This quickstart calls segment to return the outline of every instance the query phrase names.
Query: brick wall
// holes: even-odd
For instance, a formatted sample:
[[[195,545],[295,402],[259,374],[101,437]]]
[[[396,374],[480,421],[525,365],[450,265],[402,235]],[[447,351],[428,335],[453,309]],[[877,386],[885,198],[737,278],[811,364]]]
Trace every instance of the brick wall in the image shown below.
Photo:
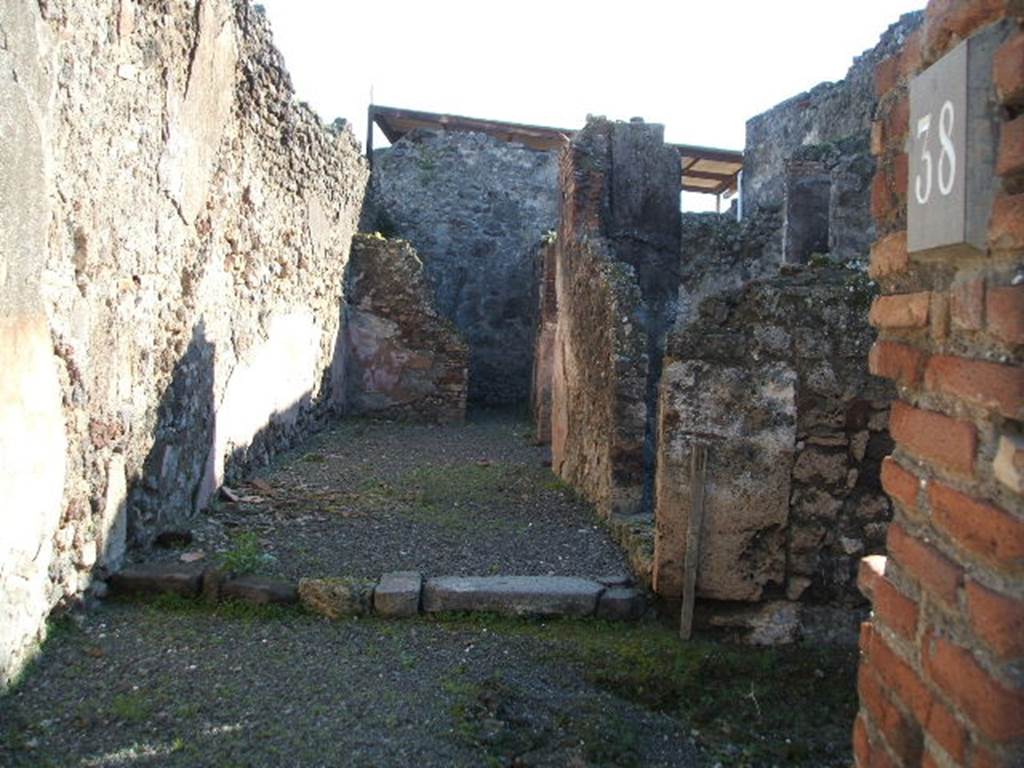
[[[861,628],[860,707],[853,734],[856,766],[1024,766],[1024,505],[1022,501],[1024,394],[1024,120],[1024,33],[1020,29],[1024,6],[1019,0],[931,0],[924,22],[900,53],[880,63],[875,73],[879,102],[871,140],[879,164],[872,190],[872,210],[880,236],[872,250],[870,272],[884,290],[869,315],[880,334],[868,361],[872,372],[895,381],[901,396],[892,409],[891,432],[897,446],[883,466],[882,482],[897,507],[887,540],[888,558],[864,558],[859,583],[873,601],[873,618]],[[1000,118],[997,192],[990,219],[987,253],[974,256],[938,254],[921,261],[907,256],[906,233],[908,81],[983,27],[1006,17],[1016,25],[1009,40],[997,50],[992,67]]]

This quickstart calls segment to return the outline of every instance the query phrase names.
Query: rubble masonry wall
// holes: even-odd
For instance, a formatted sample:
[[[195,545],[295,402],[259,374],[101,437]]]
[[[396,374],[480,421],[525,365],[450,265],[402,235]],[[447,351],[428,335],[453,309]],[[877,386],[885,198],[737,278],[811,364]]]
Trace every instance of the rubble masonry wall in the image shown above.
[[[536,311],[533,251],[542,236],[556,228],[558,205],[558,152],[540,151],[477,133],[415,131],[388,148],[375,151],[370,212],[363,229],[409,240],[423,262],[440,312],[453,321],[470,348],[469,400],[492,404],[524,403],[529,399]]]
[[[245,0],[169,0],[160,4],[115,0],[88,2],[11,0],[0,7],[0,133],[0,361],[0,487],[5,533],[0,539],[0,683],[9,683],[42,635],[44,619],[54,606],[82,594],[94,579],[117,567],[127,541],[144,543],[161,529],[179,526],[200,508],[223,478],[258,462],[316,426],[340,388],[332,366],[339,334],[343,272],[368,173],[350,132],[326,130],[311,110],[297,103],[265,18]]]

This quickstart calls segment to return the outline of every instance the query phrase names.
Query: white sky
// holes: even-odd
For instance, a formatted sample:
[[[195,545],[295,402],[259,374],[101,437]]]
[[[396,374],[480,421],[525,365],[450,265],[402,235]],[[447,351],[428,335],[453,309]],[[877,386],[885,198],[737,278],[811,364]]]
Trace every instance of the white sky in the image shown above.
[[[745,120],[820,82],[842,78],[855,56],[874,46],[882,32],[903,13],[922,7],[925,0],[631,0],[614,4],[571,0],[522,0],[509,4],[456,0],[256,0],[265,6],[299,99],[309,102],[326,123],[339,116],[349,119],[360,141],[365,141],[366,110],[372,85],[375,104],[569,128],[581,127],[588,113],[621,120],[636,116],[665,124],[667,141],[743,149]],[[375,146],[387,145],[378,129]]]

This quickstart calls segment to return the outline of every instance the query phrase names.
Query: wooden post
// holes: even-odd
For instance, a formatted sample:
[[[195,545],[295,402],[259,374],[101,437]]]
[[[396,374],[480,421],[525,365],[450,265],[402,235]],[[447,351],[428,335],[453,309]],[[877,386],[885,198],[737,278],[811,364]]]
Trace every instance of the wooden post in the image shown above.
[[[680,638],[688,641],[691,636],[696,587],[700,554],[700,541],[703,524],[707,455],[707,445],[694,443],[691,450],[691,469],[690,474],[691,496],[691,508],[687,527],[683,590],[680,623]]]

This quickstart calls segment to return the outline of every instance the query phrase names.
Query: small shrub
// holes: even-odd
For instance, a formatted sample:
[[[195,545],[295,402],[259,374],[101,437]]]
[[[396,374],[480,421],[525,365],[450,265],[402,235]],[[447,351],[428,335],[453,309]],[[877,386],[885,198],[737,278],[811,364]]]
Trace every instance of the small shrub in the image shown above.
[[[220,568],[226,572],[238,575],[253,573],[262,569],[273,560],[272,556],[264,552],[258,536],[255,532],[248,531],[239,534],[235,537],[231,549],[221,555],[219,563]]]

